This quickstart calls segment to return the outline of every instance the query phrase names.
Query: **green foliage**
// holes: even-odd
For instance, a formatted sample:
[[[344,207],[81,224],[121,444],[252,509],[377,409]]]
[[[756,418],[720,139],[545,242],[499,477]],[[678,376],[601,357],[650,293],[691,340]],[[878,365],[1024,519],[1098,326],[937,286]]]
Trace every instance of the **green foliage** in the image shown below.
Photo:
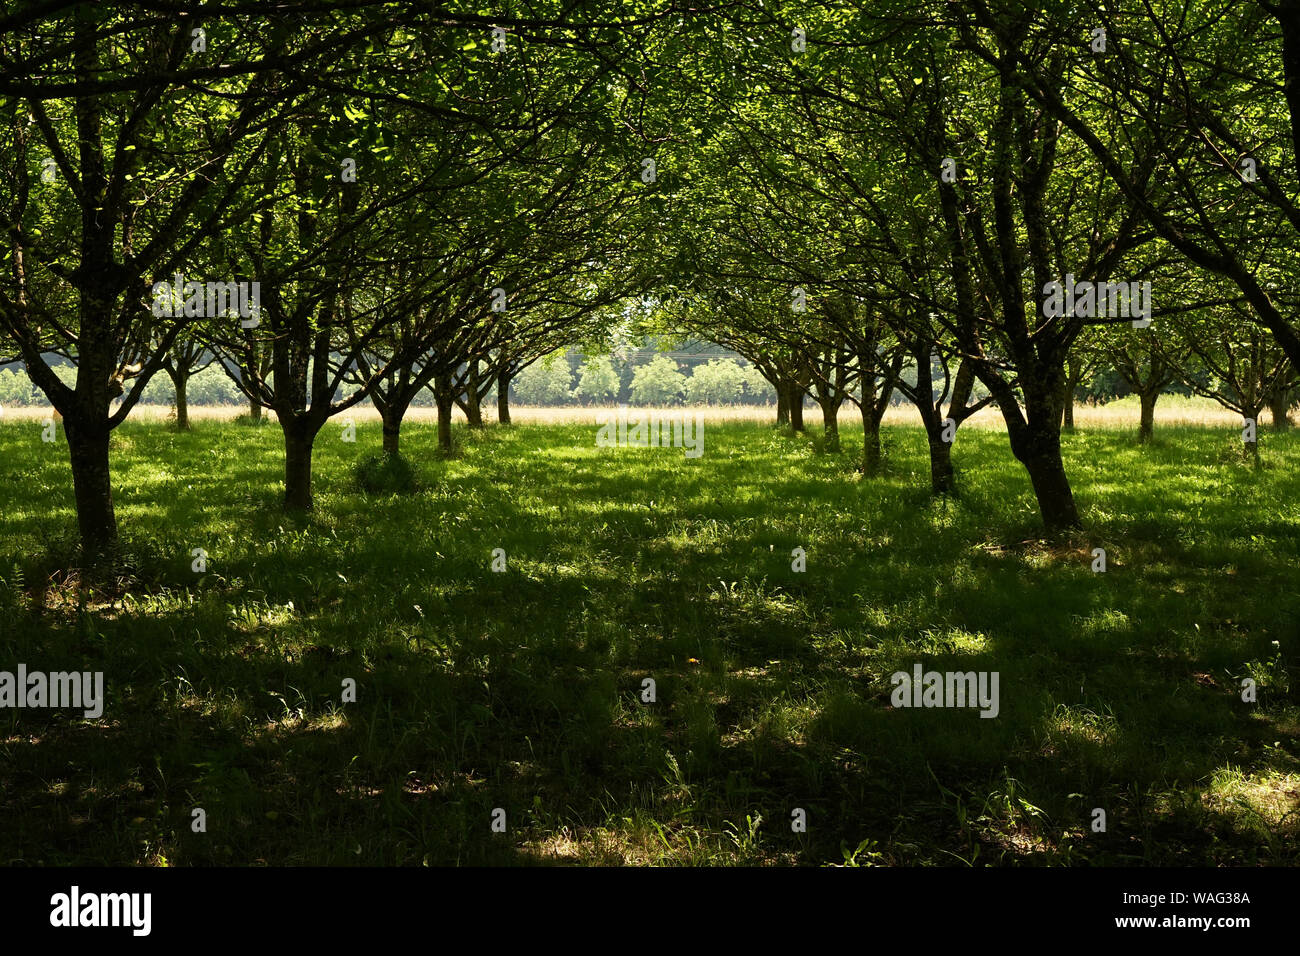
[[[220,368],[213,364],[190,376],[186,384],[187,403],[191,406],[225,406],[246,404],[247,399]],[[175,391],[172,380],[165,372],[153,377],[143,392],[141,399],[142,404],[169,406],[175,404]]]
[[[0,406],[21,407],[46,404],[44,397],[22,370],[0,370]]]
[[[737,361],[726,359],[714,359],[695,367],[686,383],[686,397],[690,403],[710,405],[734,403],[741,399],[746,383],[746,376]]]
[[[676,362],[665,356],[656,356],[650,362],[635,368],[630,385],[631,397],[634,403],[646,405],[666,405],[678,403],[686,388],[686,376],[677,370]]]
[[[515,378],[513,385],[516,394],[522,403],[532,405],[550,405],[559,404],[569,399],[573,376],[566,358],[562,355],[550,362],[543,360],[532,364]]]
[[[772,386],[754,366],[748,365],[742,368],[744,391],[744,401],[756,404],[769,404],[776,401],[776,392]]]
[[[621,381],[609,357],[594,357],[581,367],[578,384],[574,390],[573,396],[593,402],[607,402],[618,398],[621,388]]]

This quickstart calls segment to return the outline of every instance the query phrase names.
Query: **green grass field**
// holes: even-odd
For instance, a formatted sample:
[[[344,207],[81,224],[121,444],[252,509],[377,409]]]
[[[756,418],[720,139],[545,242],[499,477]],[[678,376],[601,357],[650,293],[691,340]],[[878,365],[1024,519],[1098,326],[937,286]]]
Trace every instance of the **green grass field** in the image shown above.
[[[68,573],[76,543],[66,445],[41,443],[37,423],[0,423],[0,669],[103,670],[108,690],[103,719],[85,721],[79,711],[0,710],[0,847],[7,862],[58,864],[936,864],[1294,864],[1300,861],[1300,696],[1300,435],[1265,433],[1261,468],[1243,462],[1236,430],[1158,428],[1157,445],[1141,448],[1130,431],[1084,430],[1066,437],[1066,460],[1088,530],[1071,541],[1042,543],[1029,482],[996,430],[962,430],[954,452],[962,494],[958,502],[930,501],[923,431],[899,426],[887,430],[888,474],[862,479],[851,428],[838,455],[819,453],[817,440],[754,424],[707,425],[703,458],[668,449],[595,448],[593,425],[530,425],[457,431],[458,455],[441,459],[431,425],[408,424],[402,439],[420,487],[407,495],[364,494],[353,467],[378,450],[378,425],[359,426],[354,445],[331,423],[316,443],[316,513],[301,521],[280,513],[283,447],[279,427],[203,421],[187,434],[158,423],[127,424],[113,433],[114,488],[125,548],[118,586],[89,593]],[[890,673],[928,669],[998,671],[1001,713],[890,707]],[[1241,701],[1241,679],[1257,681],[1258,703]],[[1107,550],[1107,572],[1091,571],[1093,547]],[[345,678],[357,681],[356,703],[339,702]],[[207,573],[191,571],[193,548],[207,551]],[[807,549],[807,571],[791,571],[793,548]],[[807,832],[791,832],[793,809],[806,810]],[[507,832],[492,832],[493,808],[506,810]],[[207,832],[192,832],[193,808],[204,808]],[[1106,832],[1092,832],[1093,808],[1106,810]],[[507,571],[491,571],[493,549],[505,549]],[[640,700],[645,677],[656,681],[657,701]]]

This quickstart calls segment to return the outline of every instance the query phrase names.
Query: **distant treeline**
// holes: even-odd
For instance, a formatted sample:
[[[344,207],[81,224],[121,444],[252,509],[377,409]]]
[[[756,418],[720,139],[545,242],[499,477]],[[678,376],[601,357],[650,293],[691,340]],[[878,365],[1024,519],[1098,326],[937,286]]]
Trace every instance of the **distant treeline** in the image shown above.
[[[730,354],[719,352],[680,355],[673,353],[637,354],[625,359],[614,356],[589,356],[567,350],[531,364],[513,380],[510,398],[526,405],[578,405],[626,402],[638,404],[773,404],[777,398],[774,389],[751,364]],[[226,372],[215,362],[190,376],[185,388],[189,406],[231,406],[247,404],[247,400]],[[47,406],[49,402],[25,373],[20,363],[0,370],[0,406]],[[142,405],[175,405],[175,386],[167,374],[154,376],[142,395]],[[67,364],[53,367],[60,378],[72,386],[75,382],[75,366]],[[428,408],[435,404],[432,390],[424,389],[411,404]],[[488,402],[495,402],[495,388],[487,395]]]

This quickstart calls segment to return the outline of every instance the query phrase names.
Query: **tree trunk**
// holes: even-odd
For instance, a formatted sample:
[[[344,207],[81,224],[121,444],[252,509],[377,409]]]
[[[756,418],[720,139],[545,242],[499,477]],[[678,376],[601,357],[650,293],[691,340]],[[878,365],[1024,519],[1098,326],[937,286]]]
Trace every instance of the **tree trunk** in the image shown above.
[[[175,396],[176,427],[181,430],[189,430],[187,393],[188,375],[182,372],[172,376]]]
[[[1246,409],[1243,414],[1243,417],[1255,422],[1255,441],[1243,442],[1244,446],[1244,454],[1248,457],[1252,458],[1256,465],[1260,464],[1259,441],[1259,414],[1263,407],[1252,409]]]
[[[1155,391],[1146,393],[1140,393],[1140,420],[1139,441],[1144,444],[1152,442],[1154,434],[1154,411],[1160,392]]]
[[[70,416],[64,419],[65,436],[68,442],[74,485],[74,492],[83,556],[92,563],[112,549],[117,540],[117,526],[111,488],[109,460],[109,445],[110,433],[105,422],[96,428],[83,428]]]
[[[450,376],[438,376],[435,385],[435,401],[437,408],[438,432],[439,447],[445,452],[449,452],[452,447],[451,427],[452,423],[452,411],[454,404],[454,397]]]
[[[385,454],[395,456],[400,453],[400,431],[403,417],[392,405],[388,405],[381,411],[382,431],[382,447]]]
[[[882,452],[879,428],[879,421],[873,413],[871,402],[866,400],[866,395],[861,406],[864,434],[863,473],[867,476],[875,476],[880,473],[882,461]]]
[[[380,414],[382,426],[382,446],[384,453],[394,456],[400,454],[400,432],[405,415],[409,409],[411,392],[404,389],[390,393],[387,399],[376,394],[372,398],[372,403]],[[393,398],[394,394],[405,397]]]
[[[777,398],[776,423],[778,427],[790,424],[790,410],[788,392],[787,386],[782,382],[778,382],[776,388]]]
[[[838,429],[838,404],[832,400],[819,403],[823,416],[825,445],[827,450],[838,450],[840,446],[840,439]]]
[[[479,390],[480,382],[477,361],[469,366],[467,377],[465,412],[469,428],[483,428]]]
[[[315,433],[305,422],[294,421],[284,427],[285,445],[285,486],[284,509],[291,512],[305,512],[313,509],[312,484],[312,455]]]
[[[1269,405],[1271,414],[1272,428],[1276,431],[1284,431],[1293,426],[1289,416],[1290,404],[1288,396],[1282,395],[1273,397]]]
[[[1035,430],[1031,424],[1013,445],[1013,451],[1028,472],[1039,505],[1044,527],[1050,534],[1082,526],[1061,455],[1059,435],[1041,428]]]
[[[1065,398],[1065,402],[1063,406],[1063,430],[1073,432],[1075,428],[1074,413],[1074,400],[1073,389],[1070,389]]]
[[[249,418],[255,421],[261,421],[263,414],[263,410],[260,402],[250,399],[249,406]]]
[[[509,401],[509,389],[512,376],[509,371],[503,369],[497,375],[497,403],[498,423],[507,425],[511,424]]]
[[[802,389],[796,384],[789,384],[788,389],[788,401],[791,428],[796,432],[804,432],[804,409],[803,404],[804,394]]]
[[[929,448],[932,494],[936,496],[951,495],[956,493],[955,475],[951,460],[952,443],[943,441],[940,435],[929,435]]]

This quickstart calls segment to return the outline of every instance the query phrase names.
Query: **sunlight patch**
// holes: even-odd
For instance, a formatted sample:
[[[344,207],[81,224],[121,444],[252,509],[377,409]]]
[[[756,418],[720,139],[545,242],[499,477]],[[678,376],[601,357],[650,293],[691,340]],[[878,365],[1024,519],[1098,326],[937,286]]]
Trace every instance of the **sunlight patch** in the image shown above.
[[[1284,774],[1271,771],[1259,774],[1246,774],[1230,768],[1224,768],[1215,772],[1209,788],[1202,796],[1202,803],[1208,809],[1242,818],[1243,823],[1251,827],[1263,827],[1271,830],[1282,829],[1293,834],[1300,832],[1300,774]]]

